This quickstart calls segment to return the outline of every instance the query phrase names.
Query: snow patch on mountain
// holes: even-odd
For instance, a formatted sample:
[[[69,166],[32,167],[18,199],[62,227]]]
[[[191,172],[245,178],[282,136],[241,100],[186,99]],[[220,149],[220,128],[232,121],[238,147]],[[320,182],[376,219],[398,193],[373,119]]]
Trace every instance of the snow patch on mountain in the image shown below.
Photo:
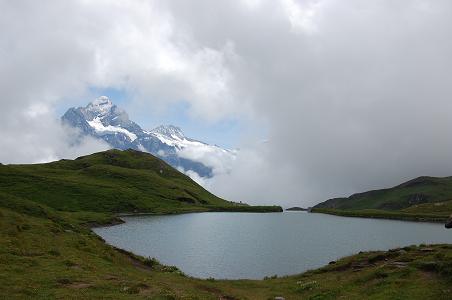
[[[180,157],[195,161],[201,162],[205,165],[212,167],[214,174],[222,173],[226,173],[230,171],[230,166],[235,158],[237,152],[221,148],[215,145],[211,145],[192,139],[185,137],[180,128],[170,125],[164,126],[162,125],[150,131],[150,133],[157,137],[162,143],[175,148],[178,155]],[[183,172],[195,179],[194,174],[186,170]]]
[[[112,147],[124,150],[130,148],[150,153],[159,157],[186,174],[198,182],[203,182],[202,178],[208,178],[215,175],[229,172],[230,167],[236,156],[236,152],[205,143],[185,136],[180,128],[172,125],[162,125],[150,130],[144,130],[137,124],[129,119],[128,114],[123,110],[114,105],[108,97],[102,96],[89,103],[86,107],[71,108],[62,116],[62,121],[66,124],[79,129],[83,135],[87,135],[104,140]]]
[[[132,142],[136,140],[137,139],[137,135],[125,129],[118,126],[104,125],[99,117],[95,117],[92,121],[87,121],[87,122],[95,131],[95,132],[100,134],[105,133],[122,133],[126,135]]]
[[[180,140],[185,139],[185,137],[181,129],[178,127],[171,125],[161,125],[148,132],[157,135],[163,136],[170,137],[174,139],[178,139]]]

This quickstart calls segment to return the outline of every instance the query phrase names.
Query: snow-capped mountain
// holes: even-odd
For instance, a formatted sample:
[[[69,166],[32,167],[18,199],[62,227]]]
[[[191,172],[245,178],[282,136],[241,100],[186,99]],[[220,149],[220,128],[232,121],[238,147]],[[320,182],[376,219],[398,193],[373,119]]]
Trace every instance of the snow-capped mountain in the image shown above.
[[[214,172],[227,172],[227,167],[235,157],[235,152],[185,137],[180,128],[172,125],[166,126],[162,125],[150,130],[144,130],[137,124],[129,119],[128,114],[123,110],[114,105],[108,97],[102,96],[90,103],[85,107],[71,108],[63,115],[62,120],[67,125],[78,128],[83,135],[90,135],[105,141],[114,148],[123,149],[134,149],[151,153],[161,158],[173,166],[190,175],[194,172],[201,177],[211,177]]]

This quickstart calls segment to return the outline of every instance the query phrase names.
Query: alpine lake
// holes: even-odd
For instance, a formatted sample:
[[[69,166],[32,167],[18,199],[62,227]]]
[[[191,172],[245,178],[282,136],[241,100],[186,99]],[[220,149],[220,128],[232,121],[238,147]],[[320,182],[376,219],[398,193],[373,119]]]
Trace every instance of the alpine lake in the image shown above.
[[[112,245],[145,257],[155,257],[163,264],[176,266],[187,275],[200,278],[231,279],[261,279],[267,276],[280,276],[296,274],[323,266],[336,259],[363,251],[376,250],[384,250],[416,244],[452,243],[452,233],[441,224],[375,219],[341,217],[316,213],[296,212],[282,213],[194,213],[175,215],[157,215],[122,217],[125,223],[118,225],[93,229],[96,233]]]

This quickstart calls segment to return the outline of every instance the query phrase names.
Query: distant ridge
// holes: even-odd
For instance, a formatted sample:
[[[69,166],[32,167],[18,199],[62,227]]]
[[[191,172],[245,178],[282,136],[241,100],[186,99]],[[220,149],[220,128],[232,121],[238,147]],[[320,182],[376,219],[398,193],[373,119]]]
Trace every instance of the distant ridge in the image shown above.
[[[391,188],[375,190],[354,194],[348,197],[330,199],[314,206],[314,208],[356,209],[371,209],[398,210],[407,208],[416,205],[427,203],[434,203],[452,200],[452,177],[431,177],[423,176],[411,180]]]
[[[291,207],[284,210],[288,211],[307,211],[310,209],[299,207]]]

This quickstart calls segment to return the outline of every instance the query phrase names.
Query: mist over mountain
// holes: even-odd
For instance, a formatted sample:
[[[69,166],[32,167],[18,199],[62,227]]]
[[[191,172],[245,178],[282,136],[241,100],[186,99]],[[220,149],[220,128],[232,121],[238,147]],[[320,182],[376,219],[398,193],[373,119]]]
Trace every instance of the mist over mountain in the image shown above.
[[[59,125],[60,109],[72,107],[80,99],[93,99],[100,95],[123,95],[128,112],[152,109],[152,115],[162,120],[164,114],[177,112],[191,128],[206,126],[234,133],[233,141],[227,143],[241,149],[232,165],[226,164],[228,153],[201,151],[192,147],[179,150],[174,159],[186,158],[210,166],[214,176],[205,187],[222,197],[254,204],[280,204],[307,207],[330,198],[391,186],[418,176],[450,176],[452,168],[452,141],[450,133],[452,126],[452,58],[452,1],[375,1],[287,0],[199,1],[32,1],[0,1],[1,21],[0,60],[2,97],[0,115],[0,162],[4,164],[46,162],[105,150],[110,147],[104,140],[88,133],[78,144],[71,144],[70,133]],[[73,116],[88,131],[95,130],[73,110]],[[121,133],[116,134],[124,139],[121,143],[138,144],[138,140],[133,142]],[[222,135],[209,130],[220,141]],[[103,131],[104,139],[112,132]]]
[[[185,136],[180,128],[172,125],[161,125],[151,130],[145,130],[136,123],[129,119],[127,112],[117,106],[106,96],[101,96],[84,107],[70,108],[62,117],[63,124],[79,129],[82,136],[91,136],[107,142],[112,148],[121,149],[133,149],[150,153],[164,160],[181,171],[195,178],[201,177],[210,178],[217,172],[227,172],[227,163],[235,158],[235,152],[202,142]]]

